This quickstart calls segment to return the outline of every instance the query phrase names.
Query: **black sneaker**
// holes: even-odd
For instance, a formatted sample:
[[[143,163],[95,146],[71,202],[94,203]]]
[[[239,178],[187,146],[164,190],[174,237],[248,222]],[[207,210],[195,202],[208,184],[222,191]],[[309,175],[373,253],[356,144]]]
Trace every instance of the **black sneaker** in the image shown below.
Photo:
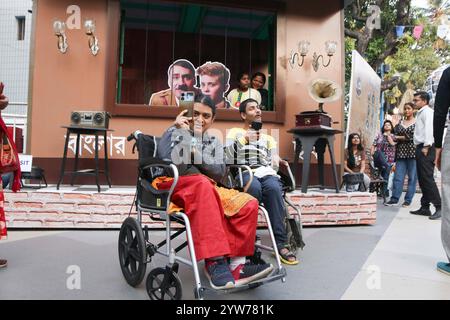
[[[7,267],[7,260],[3,259],[0,259],[0,268],[4,268]]]
[[[398,204],[398,201],[395,201],[391,199],[392,200],[390,200],[386,203],[384,204],[387,206],[394,206]]]
[[[220,259],[216,260],[205,260],[205,272],[208,279],[212,288],[220,290],[225,289],[229,289],[234,288],[235,282],[232,274],[229,268],[229,266],[225,259]]]
[[[244,285],[256,280],[261,279],[265,277],[270,274],[273,269],[273,264],[257,264],[245,263],[247,264],[242,264],[237,267],[232,273],[236,286]]]
[[[433,215],[429,216],[429,219],[432,220],[439,220],[441,217],[441,209],[439,209],[441,208],[437,209],[435,213]]]
[[[425,208],[421,207],[420,209],[412,211],[410,211],[411,214],[418,215],[427,216],[431,216],[431,212],[429,208]]]

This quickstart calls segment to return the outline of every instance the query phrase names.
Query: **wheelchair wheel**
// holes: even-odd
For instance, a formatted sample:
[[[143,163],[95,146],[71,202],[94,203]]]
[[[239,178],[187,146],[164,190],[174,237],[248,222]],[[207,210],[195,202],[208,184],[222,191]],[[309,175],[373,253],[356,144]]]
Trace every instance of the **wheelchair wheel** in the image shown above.
[[[150,271],[147,277],[146,284],[146,289],[149,296],[151,300],[180,300],[182,296],[182,287],[181,282],[177,274],[173,271],[168,271],[164,268],[156,268]],[[164,281],[167,276],[170,278]]]
[[[120,266],[125,279],[129,285],[135,287],[141,283],[146,273],[146,260],[147,256],[146,251],[146,246],[142,229],[139,223],[133,217],[128,217],[123,223],[120,230],[119,237],[118,246]]]

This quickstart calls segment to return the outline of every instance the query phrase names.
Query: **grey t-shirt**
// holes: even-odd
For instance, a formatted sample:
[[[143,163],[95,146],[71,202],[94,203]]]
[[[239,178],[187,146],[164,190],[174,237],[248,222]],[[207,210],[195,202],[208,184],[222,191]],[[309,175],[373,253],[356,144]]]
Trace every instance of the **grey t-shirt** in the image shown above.
[[[191,131],[183,129],[178,129],[174,126],[170,126],[164,133],[158,145],[157,152],[158,158],[174,163],[178,168],[181,175],[185,175],[201,173],[211,178],[216,182],[220,182],[225,174],[226,168],[224,161],[223,147],[219,139],[204,133],[202,137],[194,138]],[[194,146],[197,151],[194,157],[191,156],[191,151]]]

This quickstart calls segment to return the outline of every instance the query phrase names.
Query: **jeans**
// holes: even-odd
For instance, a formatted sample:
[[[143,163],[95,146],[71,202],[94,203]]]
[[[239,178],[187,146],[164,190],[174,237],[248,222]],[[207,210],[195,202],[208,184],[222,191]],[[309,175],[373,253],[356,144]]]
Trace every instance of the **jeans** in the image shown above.
[[[11,189],[11,183],[13,179],[13,172],[9,172],[1,175],[2,181],[2,188],[5,189],[9,186],[7,185],[9,185]]]
[[[389,176],[391,171],[392,165],[393,164],[388,163],[386,156],[382,151],[376,151],[374,155],[374,164],[379,170],[382,178],[387,182],[389,181]],[[389,193],[388,188],[388,183],[384,184],[383,192],[388,196]]]
[[[284,200],[282,196],[282,184],[280,179],[276,176],[265,176],[261,178],[258,178],[254,176],[251,184],[247,192],[254,197],[261,203],[263,203],[268,213],[278,249],[284,248],[287,244],[287,234],[284,221],[285,217],[285,209]],[[244,185],[249,181],[249,174],[244,174],[243,179]]]
[[[391,200],[397,203],[403,191],[404,180],[407,173],[408,176],[408,186],[407,191],[405,197],[405,202],[411,203],[414,196],[416,190],[417,180],[417,176],[416,161],[413,157],[409,159],[397,159],[396,166],[393,183],[393,187]]]

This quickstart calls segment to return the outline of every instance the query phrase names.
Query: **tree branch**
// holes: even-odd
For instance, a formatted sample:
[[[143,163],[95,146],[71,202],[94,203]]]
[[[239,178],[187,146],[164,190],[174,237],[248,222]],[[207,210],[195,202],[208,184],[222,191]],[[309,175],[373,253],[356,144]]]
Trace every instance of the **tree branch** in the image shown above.
[[[400,81],[400,77],[395,77],[385,80],[383,80],[381,84],[381,91],[384,91],[389,90],[395,87]]]
[[[356,31],[351,30],[347,28],[345,28],[345,35],[351,38],[359,40],[361,33]]]
[[[364,22],[365,22],[367,18],[363,17],[361,14],[361,8],[359,2],[360,1],[354,1],[352,5],[352,18],[357,21]]]
[[[387,57],[395,53],[396,48],[399,42],[392,27],[386,36],[386,49],[377,57],[372,66],[376,70],[384,61]],[[396,9],[397,13],[396,18],[396,25],[404,25],[408,24],[409,20],[410,5],[410,1],[399,0],[396,5]],[[380,0],[381,3],[384,0]]]

